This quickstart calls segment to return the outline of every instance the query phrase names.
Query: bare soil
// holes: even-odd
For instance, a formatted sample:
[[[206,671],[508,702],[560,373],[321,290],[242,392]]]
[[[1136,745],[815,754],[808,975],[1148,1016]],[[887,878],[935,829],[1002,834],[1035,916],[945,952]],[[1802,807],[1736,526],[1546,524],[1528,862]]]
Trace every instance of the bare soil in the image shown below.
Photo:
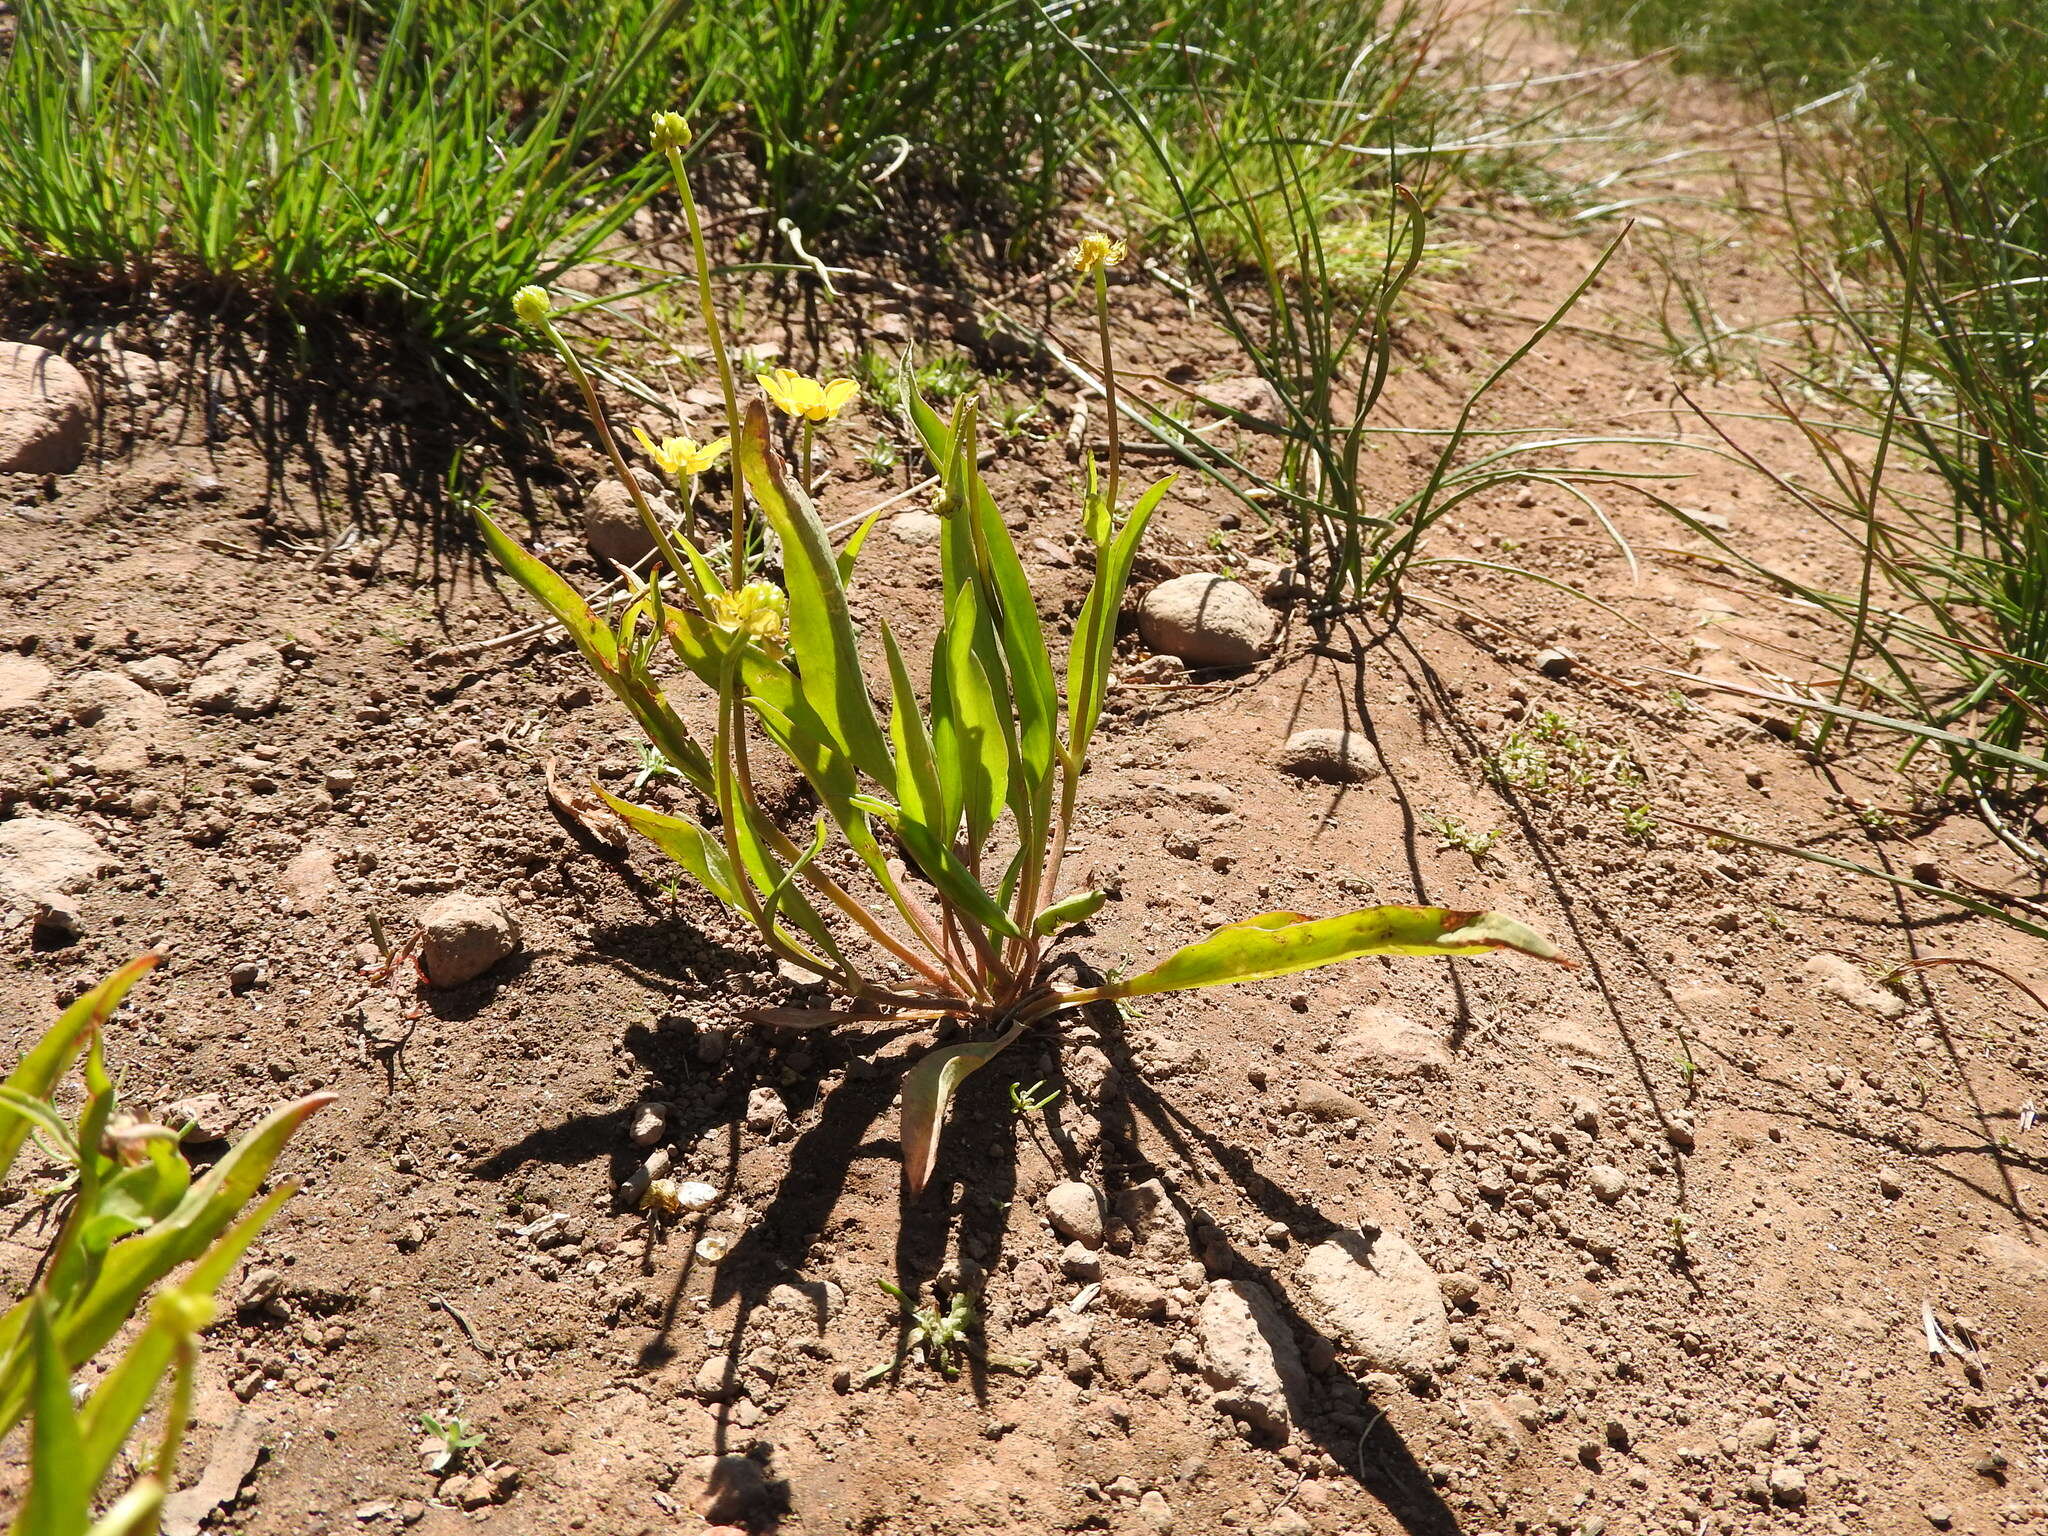
[[[65,339],[103,396],[94,454],[77,475],[0,484],[0,811],[84,827],[120,862],[81,898],[81,937],[42,948],[19,919],[0,938],[0,1058],[9,1058],[85,983],[151,945],[170,955],[123,1013],[110,1047],[138,1108],[214,1093],[234,1128],[286,1096],[335,1091],[285,1159],[304,1189],[266,1235],[210,1343],[189,1474],[212,1463],[213,1527],[259,1533],[693,1531],[715,1455],[745,1455],[761,1476],[745,1522],[786,1533],[2048,1530],[2043,1133],[2019,1118],[2041,1094],[2048,1020],[2000,974],[1957,966],[1868,980],[1908,960],[1967,955],[2048,989],[2045,957],[1993,923],[1677,827],[1690,820],[2013,888],[2020,871],[1954,806],[1920,813],[1891,743],[1861,738],[1823,761],[1759,708],[1668,674],[1797,678],[1826,645],[1811,622],[1706,559],[1707,546],[1640,499],[1603,492],[1640,575],[1576,500],[1541,482],[1466,504],[1432,538],[1434,558],[1519,564],[1609,604],[1466,563],[1429,565],[1395,624],[1288,625],[1276,659],[1251,674],[1160,678],[1131,636],[1071,862],[1117,895],[1072,947],[1107,970],[1254,911],[1417,899],[1504,910],[1553,935],[1579,963],[1382,961],[1060,1021],[968,1083],[927,1196],[902,1195],[893,1097],[928,1030],[775,1036],[739,1019],[790,984],[648,847],[613,854],[549,810],[543,767],[630,787],[641,765],[630,725],[557,638],[476,647],[534,620],[440,491],[451,436],[424,386],[288,384],[193,328],[138,321]],[[1723,413],[1767,407],[1754,376],[1681,374],[1653,339],[1664,272],[1632,246],[1578,314],[1491,400],[1489,428],[1653,436],[1692,446],[1583,448],[1811,575],[1848,576],[1839,547],[1791,499],[1725,456],[1674,388]],[[1629,195],[1652,197],[1729,315],[1761,317],[1797,306],[1767,222],[1728,211],[1770,148],[1740,107],[1645,65],[1578,110],[1644,111]],[[1414,306],[1384,421],[1441,428],[1469,387],[1586,268],[1612,224],[1556,222],[1498,199],[1443,216],[1481,254]],[[1370,1368],[1336,1339],[1299,1273],[1305,1251],[1340,1232],[1403,1236],[1444,1280],[1450,1351],[1410,1378]],[[1259,1440],[1211,1403],[1193,1323],[1213,1279],[1266,1284],[1307,1363],[1310,1398],[1287,1444]],[[1000,388],[1050,402],[990,466],[1048,613],[1077,606],[1070,382],[1025,355]],[[398,938],[438,893],[501,895],[524,931],[520,953],[463,988],[378,982],[371,919]],[[837,371],[857,338],[976,339],[954,296],[911,289],[790,303],[746,339]],[[261,640],[287,658],[276,708],[246,720],[152,693],[133,727],[76,705],[96,674],[164,657],[187,679],[221,648]],[[1150,546],[1145,578],[1224,566],[1258,584],[1285,558],[1226,496],[1184,477]],[[1114,291],[1131,371],[1214,380],[1242,370],[1172,291],[1141,273]],[[576,501],[597,466],[564,413],[554,465],[510,465],[499,507],[587,588]],[[886,1281],[981,1295],[982,1343],[955,1380],[917,1359],[864,1385],[900,1342]],[[1154,1218],[1110,1228],[1097,1291],[1067,1272],[1042,1197],[1075,1178],[1117,1199],[1156,1180]],[[856,608],[915,636],[937,615],[937,555],[883,526],[864,561]],[[629,1132],[651,1100],[676,1172],[726,1193],[715,1213],[655,1230],[614,1193],[649,1153]],[[848,517],[913,481],[855,456],[893,426],[873,407],[836,433],[827,517]],[[1281,773],[1281,744],[1308,725],[1369,736],[1376,776],[1342,788]],[[419,1415],[460,1416],[486,1436],[455,1482],[422,1466]],[[6,1273],[25,1275],[39,1231],[25,1180],[4,1212]],[[1378,438],[1389,503],[1418,482],[1429,438]],[[1597,64],[1525,38],[1502,78]],[[1736,420],[1758,454],[1798,467],[1796,433]],[[1043,1113],[1013,1114],[1008,1089],[1040,1082],[1062,1095]],[[1927,1308],[1956,1347],[1930,1353]]]

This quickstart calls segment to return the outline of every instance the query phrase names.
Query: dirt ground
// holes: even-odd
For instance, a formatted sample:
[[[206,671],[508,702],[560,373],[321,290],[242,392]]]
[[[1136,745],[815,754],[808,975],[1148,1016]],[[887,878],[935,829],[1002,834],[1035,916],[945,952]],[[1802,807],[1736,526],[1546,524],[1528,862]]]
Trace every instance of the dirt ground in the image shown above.
[[[103,406],[85,469],[0,482],[0,816],[70,822],[109,854],[70,943],[35,941],[21,913],[0,929],[0,1056],[10,1057],[85,983],[150,945],[168,952],[111,1035],[130,1103],[153,1110],[206,1094],[222,1132],[316,1088],[336,1093],[284,1160],[304,1188],[251,1257],[207,1351],[185,1526],[263,1533],[698,1531],[708,1478],[752,1527],[800,1533],[2048,1531],[2048,1283],[2042,1131],[2022,1124],[2048,1061],[2048,1019],[2001,975],[1965,966],[1872,980],[1908,959],[1969,956],[2048,989],[2045,957],[1993,923],[1676,827],[1685,819],[2012,888],[2021,872],[1954,806],[1921,815],[1882,740],[1819,761],[1758,706],[1671,676],[1804,677],[1819,631],[1640,498],[1601,491],[1640,573],[1567,492],[1539,481],[1470,501],[1439,529],[1398,626],[1287,627],[1275,660],[1244,675],[1160,673],[1128,636],[1071,863],[1116,895],[1073,948],[1102,969],[1160,953],[1236,915],[1426,898],[1522,916],[1579,963],[1379,961],[1060,1021],[967,1085],[928,1194],[903,1199],[893,1097],[929,1030],[774,1036],[738,1018],[790,985],[648,847],[613,854],[549,811],[543,765],[630,789],[641,766],[630,724],[557,638],[478,646],[534,620],[441,494],[435,401],[410,385],[292,390],[186,324],[135,319],[64,338]],[[1667,440],[1559,452],[1624,469],[1805,574],[1847,576],[1841,552],[1793,501],[1724,455],[1673,386],[1720,413],[1764,408],[1753,373],[1681,374],[1653,324],[1665,289],[1646,237],[1682,242],[1726,316],[1756,320],[1798,304],[1767,224],[1727,211],[1771,148],[1738,106],[1649,66],[1597,78],[1573,111],[1632,125],[1602,153],[1653,218],[1576,315],[1491,398],[1488,427]],[[961,321],[961,297],[908,290],[788,303],[744,339],[837,372],[866,340],[972,341],[1007,396],[1049,400],[990,466],[1048,612],[1079,604],[1068,381]],[[1469,388],[1575,280],[1615,228],[1494,197],[1441,218],[1478,256],[1419,290],[1382,421],[1441,428]],[[1215,1282],[1265,1286],[1305,1377],[1283,1440],[1218,1400],[1198,1322]],[[427,903],[451,891],[502,897],[523,931],[519,953],[458,989],[376,981],[372,921],[402,937]],[[1280,557],[1229,497],[1187,478],[1149,541],[1142,579],[1223,567],[1259,584]],[[597,466],[564,412],[558,460],[506,481],[499,509],[587,589],[600,583],[575,502]],[[1140,272],[1114,290],[1131,371],[1211,381],[1243,371],[1167,287]],[[1346,1331],[1317,1256],[1374,1247],[1434,1355],[1400,1370]],[[980,1295],[985,1345],[955,1380],[917,1359],[865,1383],[899,1344],[890,1279],[929,1302],[933,1282]],[[920,634],[937,612],[937,553],[882,525],[862,566],[856,614]],[[871,406],[835,436],[828,520],[914,484],[914,452],[880,470],[856,451],[895,428]],[[654,1148],[725,1197],[713,1213],[654,1230],[615,1193]],[[1365,732],[1372,777],[1341,787],[1281,772],[1281,744],[1309,725]],[[1045,1196],[1067,1180],[1099,1189],[1112,1216],[1092,1259],[1051,1228]],[[422,1464],[420,1415],[459,1416],[485,1438],[451,1477]],[[1417,484],[1429,439],[1384,436],[1371,449],[1391,503]],[[1600,63],[1526,38],[1493,76],[1568,74]],[[0,1219],[7,1274],[31,1261],[36,1210],[19,1188]],[[1789,429],[1735,421],[1760,456],[1799,466]],[[1594,605],[1463,560],[1516,563],[1601,600]],[[1009,1089],[1038,1082],[1062,1096],[1020,1116]]]

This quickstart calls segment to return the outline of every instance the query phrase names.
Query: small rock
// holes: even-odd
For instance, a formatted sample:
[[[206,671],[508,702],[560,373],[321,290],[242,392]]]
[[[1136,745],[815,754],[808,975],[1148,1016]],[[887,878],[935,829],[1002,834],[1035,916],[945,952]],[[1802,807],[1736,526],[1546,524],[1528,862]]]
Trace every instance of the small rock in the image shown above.
[[[1091,1249],[1084,1242],[1074,1241],[1068,1243],[1061,1253],[1061,1271],[1069,1278],[1082,1281],[1091,1281],[1100,1278],[1101,1260],[1099,1252]]]
[[[1391,1078],[1445,1075],[1453,1065],[1450,1048],[1441,1035],[1410,1017],[1382,1008],[1366,1007],[1358,1009],[1342,1035],[1332,1045],[1332,1058],[1347,1071]]]
[[[913,547],[925,547],[937,543],[943,531],[943,520],[935,514],[925,511],[911,511],[897,515],[889,520],[888,529],[896,539]]]
[[[1148,592],[1139,607],[1139,634],[1149,650],[1177,657],[1194,667],[1244,668],[1253,665],[1270,653],[1274,627],[1273,616],[1253,592],[1242,585],[1216,573],[1192,573],[1165,581]]]
[[[1226,379],[1199,386],[1198,412],[1213,419],[1249,415],[1262,430],[1277,430],[1285,418],[1285,408],[1275,387],[1265,379],[1254,375]]]
[[[1298,1510],[1290,1506],[1281,1509],[1265,1525],[1266,1536],[1311,1536],[1313,1524]]]
[[[459,892],[442,898],[423,911],[420,920],[425,934],[421,949],[421,962],[429,981],[437,987],[457,987],[477,978],[520,948],[519,926],[499,900]]]
[[[1888,1019],[1896,1019],[1907,1011],[1907,1001],[1895,993],[1873,984],[1856,965],[1844,956],[1829,954],[1817,954],[1807,958],[1803,968],[1817,990]]]
[[[1160,1536],[1170,1536],[1175,1527],[1174,1512],[1168,1500],[1156,1488],[1143,1491],[1138,1501],[1138,1512]]]
[[[1924,1507],[1923,1514],[1930,1524],[1940,1530],[1948,1530],[1953,1522],[1953,1511],[1947,1504],[1933,1503]]]
[[[0,822],[0,904],[31,913],[56,897],[81,895],[97,875],[119,864],[89,833],[69,823],[34,817],[17,817]]]
[[[354,792],[358,782],[358,775],[354,769],[342,767],[326,769],[322,775],[322,784],[329,795],[340,799]]]
[[[1117,1315],[1133,1318],[1158,1319],[1164,1315],[1167,1299],[1163,1290],[1156,1284],[1139,1276],[1113,1273],[1102,1282],[1100,1296],[1105,1306]]]
[[[1413,1378],[1424,1374],[1450,1351],[1449,1330],[1439,1279],[1412,1246],[1394,1232],[1382,1230],[1370,1237],[1346,1230],[1314,1246],[1304,1258],[1300,1272],[1307,1291],[1331,1326],[1373,1368]]]
[[[1381,775],[1382,766],[1368,739],[1361,733],[1336,728],[1318,727],[1298,731],[1288,738],[1281,752],[1280,767],[1288,773],[1334,782],[1353,783],[1368,781]]]
[[[67,474],[79,468],[87,447],[93,412],[91,390],[79,372],[55,353],[41,347],[18,343],[0,343],[0,473]]]
[[[628,566],[651,554],[655,545],[641,518],[637,505],[629,489],[620,481],[608,479],[598,484],[584,500],[584,529],[587,546],[600,559]],[[666,500],[658,496],[649,496],[651,508],[664,525],[670,518]]]
[[[31,923],[32,932],[37,942],[45,945],[68,944],[81,937],[84,924],[78,897],[58,892],[48,892],[35,903]]]
[[[789,1120],[785,1103],[773,1089],[765,1086],[758,1086],[749,1092],[746,1117],[748,1127],[756,1132],[771,1133],[785,1126]]]
[[[1787,1464],[1772,1467],[1768,1477],[1768,1488],[1772,1502],[1782,1507],[1796,1507],[1804,1504],[1807,1497],[1807,1486],[1804,1472]]]
[[[309,846],[296,855],[283,870],[280,882],[288,896],[290,909],[299,915],[316,915],[325,910],[337,880],[336,857],[332,850],[317,846]]]
[[[1737,1438],[1742,1445],[1755,1452],[1767,1452],[1775,1448],[1778,1440],[1779,1426],[1774,1418],[1759,1415],[1745,1422],[1738,1431]]]
[[[1549,678],[1559,679],[1569,676],[1577,663],[1577,658],[1571,651],[1561,648],[1551,648],[1538,652],[1533,661],[1534,668],[1541,674]]]
[[[195,708],[206,713],[231,713],[240,718],[256,718],[276,709],[285,675],[285,660],[276,647],[262,641],[226,647],[207,660],[188,688],[188,699]]]
[[[36,702],[48,690],[56,675],[45,665],[28,657],[10,653],[0,653],[0,716]]]
[[[1104,1239],[1104,1220],[1100,1197],[1092,1186],[1076,1181],[1067,1181],[1053,1187],[1045,1197],[1047,1214],[1055,1230],[1063,1237],[1080,1243],[1091,1249],[1100,1249]]]
[[[1302,1083],[1296,1094],[1293,1108],[1314,1120],[1328,1122],[1367,1118],[1373,1113],[1367,1105],[1329,1084],[1317,1081]]]
[[[165,695],[179,692],[185,685],[185,671],[177,659],[168,655],[158,655],[125,663],[121,670],[133,682],[155,694]]]
[[[730,1370],[731,1362],[724,1354],[716,1354],[704,1360],[696,1372],[693,1385],[697,1396],[705,1402],[723,1401],[737,1393],[737,1382]]]
[[[1446,1303],[1453,1306],[1465,1307],[1474,1304],[1477,1300],[1481,1285],[1478,1277],[1466,1271],[1455,1271],[1439,1277],[1439,1289]]]
[[[1602,1202],[1611,1204],[1619,1200],[1629,1192],[1629,1180],[1622,1171],[1608,1164],[1590,1164],[1585,1171],[1587,1182],[1593,1192]]]
[[[1877,1178],[1878,1187],[1882,1196],[1890,1201],[1901,1198],[1905,1192],[1905,1187],[1899,1176],[1894,1170],[1887,1168],[1879,1171]]]
[[[728,1454],[717,1457],[708,1471],[704,1488],[695,1502],[698,1513],[708,1522],[748,1525],[771,1512],[774,1502],[773,1493],[760,1465],[745,1455]]]
[[[666,1131],[669,1111],[666,1104],[644,1102],[636,1107],[631,1124],[630,1139],[635,1146],[649,1147],[661,1140]]]
[[[1213,1405],[1269,1437],[1284,1442],[1290,1437],[1294,1415],[1307,1399],[1307,1378],[1295,1340],[1269,1290],[1254,1281],[1222,1280],[1212,1285],[1198,1313],[1197,1326],[1205,1379],[1215,1391]]]
[[[150,746],[165,735],[169,711],[165,703],[120,672],[90,671],[71,680],[66,687],[67,701],[76,722],[95,729],[94,771],[115,778],[140,773],[148,764]]]

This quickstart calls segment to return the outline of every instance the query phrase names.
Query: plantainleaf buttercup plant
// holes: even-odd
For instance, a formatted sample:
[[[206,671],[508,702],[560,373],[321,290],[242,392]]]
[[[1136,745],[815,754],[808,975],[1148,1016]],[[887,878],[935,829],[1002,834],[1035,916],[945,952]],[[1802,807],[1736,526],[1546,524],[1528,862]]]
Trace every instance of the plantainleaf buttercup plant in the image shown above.
[[[977,405],[968,397],[945,419],[910,386],[906,412],[939,481],[943,610],[921,694],[899,635],[879,620],[866,655],[846,596],[872,516],[839,548],[773,447],[766,405],[729,403],[735,475],[731,546],[712,555],[659,522],[626,466],[580,364],[537,293],[518,313],[550,339],[585,392],[597,436],[638,505],[660,560],[613,624],[602,621],[576,590],[479,512],[494,557],[567,629],[587,661],[702,800],[699,816],[672,815],[605,794],[623,819],[752,926],[769,952],[823,978],[845,1001],[834,1009],[768,1009],[756,1017],[798,1029],[855,1021],[957,1019],[969,1038],[928,1052],[904,1081],[901,1134],[909,1189],[920,1192],[935,1166],[939,1128],[958,1083],[1038,1024],[1092,1003],[1278,976],[1365,955],[1467,956],[1506,948],[1554,961],[1558,952],[1528,927],[1495,913],[1389,905],[1327,917],[1272,911],[1230,924],[1148,967],[1099,986],[1062,986],[1047,963],[1052,942],[1101,908],[1103,892],[1066,888],[1064,861],[1088,755],[1103,710],[1120,608],[1141,538],[1171,483],[1162,479],[1122,506],[1114,439],[1105,483],[1090,469],[1080,519],[1093,549],[1094,581],[1065,645],[1039,617],[1020,557],[977,465]],[[753,762],[763,749],[786,755],[810,786],[820,810],[809,833],[780,826],[757,797]],[[664,656],[695,676],[719,701],[715,733],[701,741],[678,718],[656,675]],[[1089,262],[1106,379],[1115,378],[1103,267],[1122,252],[1105,240]],[[777,535],[780,582],[749,568],[752,516]],[[696,277],[722,382],[732,389],[700,242]],[[686,208],[695,213],[679,162],[670,156]],[[783,380],[765,386],[784,409]]]

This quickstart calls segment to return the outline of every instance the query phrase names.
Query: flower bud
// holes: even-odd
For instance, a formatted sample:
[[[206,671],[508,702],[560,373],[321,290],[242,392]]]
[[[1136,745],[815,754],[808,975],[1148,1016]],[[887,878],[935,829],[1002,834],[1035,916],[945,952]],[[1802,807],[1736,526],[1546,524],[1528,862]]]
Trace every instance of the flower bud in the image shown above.
[[[674,151],[680,151],[692,141],[691,130],[682,115],[673,111],[661,111],[653,115],[653,145],[657,151],[665,154]]]
[[[525,325],[537,327],[545,324],[552,311],[552,306],[547,292],[539,286],[528,285],[518,289],[513,298],[513,308],[516,316]]]

